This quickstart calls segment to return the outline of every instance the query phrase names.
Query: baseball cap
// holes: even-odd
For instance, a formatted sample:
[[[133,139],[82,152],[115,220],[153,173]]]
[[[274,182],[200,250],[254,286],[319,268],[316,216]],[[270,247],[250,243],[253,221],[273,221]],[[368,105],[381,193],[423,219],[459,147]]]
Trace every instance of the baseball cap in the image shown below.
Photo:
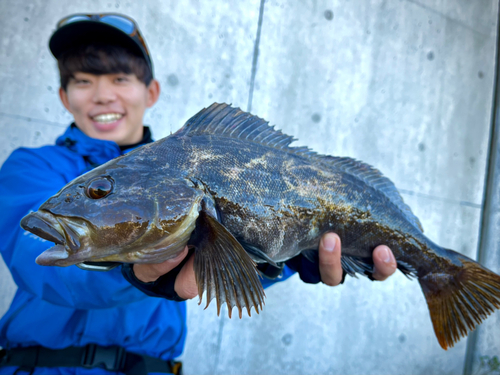
[[[56,60],[66,51],[79,45],[91,43],[97,43],[117,45],[125,48],[134,54],[145,59],[153,76],[153,66],[149,51],[143,38],[135,21],[129,17],[121,14],[113,13],[105,13],[101,14],[74,14],[61,19],[57,24],[56,30],[52,35],[49,41],[49,47]]]

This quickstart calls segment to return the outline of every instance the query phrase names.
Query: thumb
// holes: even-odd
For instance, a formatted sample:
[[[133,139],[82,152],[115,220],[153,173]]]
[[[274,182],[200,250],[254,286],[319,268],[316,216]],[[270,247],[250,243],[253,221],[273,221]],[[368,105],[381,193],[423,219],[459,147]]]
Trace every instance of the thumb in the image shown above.
[[[182,252],[176,257],[157,264],[133,264],[133,270],[136,278],[143,282],[152,282],[156,281],[159,277],[169,272],[176,267],[181,263],[188,253],[188,247],[186,246]]]
[[[190,257],[190,258],[182,268],[177,276],[174,287],[175,292],[183,299],[190,299],[196,297],[198,294],[198,290],[193,264],[194,266],[194,255]]]
[[[380,245],[374,250],[373,255],[373,259],[375,267],[373,274],[374,279],[381,281],[385,280],[395,272],[397,268],[397,263],[395,258],[392,252],[388,247],[384,245]]]

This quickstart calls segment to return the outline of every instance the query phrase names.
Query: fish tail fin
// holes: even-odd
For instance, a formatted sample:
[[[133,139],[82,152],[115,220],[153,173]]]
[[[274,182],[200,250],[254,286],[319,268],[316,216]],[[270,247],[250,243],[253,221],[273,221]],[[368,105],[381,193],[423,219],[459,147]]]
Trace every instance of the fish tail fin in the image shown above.
[[[418,279],[427,301],[434,330],[440,345],[444,349],[451,347],[462,337],[464,337],[496,309],[500,309],[500,276],[487,269],[471,259],[451,250],[443,249],[452,261],[437,272],[431,272]]]

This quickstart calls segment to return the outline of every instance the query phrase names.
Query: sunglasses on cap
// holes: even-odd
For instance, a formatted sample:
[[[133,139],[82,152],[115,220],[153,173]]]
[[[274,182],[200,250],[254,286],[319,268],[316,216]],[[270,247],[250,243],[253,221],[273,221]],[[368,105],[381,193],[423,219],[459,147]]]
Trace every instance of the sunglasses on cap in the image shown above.
[[[87,21],[100,22],[113,27],[123,32],[135,41],[138,42],[143,49],[148,58],[150,58],[149,51],[135,21],[128,17],[120,14],[108,13],[103,14],[77,14],[71,15],[60,20],[57,24],[58,29],[69,24],[76,22]]]

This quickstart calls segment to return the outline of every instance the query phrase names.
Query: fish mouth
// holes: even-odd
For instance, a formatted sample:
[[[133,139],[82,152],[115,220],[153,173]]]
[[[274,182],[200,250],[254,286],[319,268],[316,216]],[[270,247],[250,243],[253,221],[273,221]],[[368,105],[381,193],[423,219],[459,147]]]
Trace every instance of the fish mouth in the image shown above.
[[[24,217],[21,221],[20,224],[23,229],[28,231],[48,241],[53,242],[57,245],[65,245],[65,237],[61,233],[61,229],[56,227],[60,227],[57,222],[54,222],[53,216],[47,212],[43,211],[39,211],[37,212],[33,212]]]
[[[30,213],[21,220],[20,224],[22,228],[36,235],[41,238],[49,241],[55,243],[54,247],[48,249],[37,257],[36,263],[40,265],[51,266],[56,265],[61,266],[65,266],[78,263],[69,259],[79,251],[82,246],[80,239],[86,232],[86,225],[75,220],[66,218],[60,218],[43,209],[38,211]]]

